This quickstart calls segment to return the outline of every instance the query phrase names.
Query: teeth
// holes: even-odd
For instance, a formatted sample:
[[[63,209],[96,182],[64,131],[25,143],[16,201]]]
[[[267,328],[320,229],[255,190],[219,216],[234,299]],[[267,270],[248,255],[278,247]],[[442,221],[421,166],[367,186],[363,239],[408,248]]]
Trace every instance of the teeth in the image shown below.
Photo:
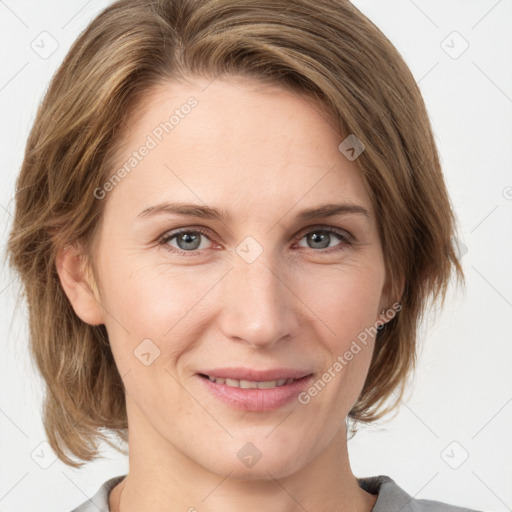
[[[266,389],[278,387],[290,384],[296,380],[292,378],[286,379],[281,379],[270,381],[257,381],[239,380],[227,378],[216,378],[211,376],[207,376],[209,380],[218,384],[224,384],[231,387],[236,387],[246,389]]]
[[[255,389],[258,388],[258,383],[254,381],[242,380],[240,380],[239,383],[239,387],[244,388],[251,388]]]
[[[219,384],[224,384],[226,380],[227,379],[221,378],[216,378],[209,376],[208,375],[209,380],[213,382],[215,382]]]

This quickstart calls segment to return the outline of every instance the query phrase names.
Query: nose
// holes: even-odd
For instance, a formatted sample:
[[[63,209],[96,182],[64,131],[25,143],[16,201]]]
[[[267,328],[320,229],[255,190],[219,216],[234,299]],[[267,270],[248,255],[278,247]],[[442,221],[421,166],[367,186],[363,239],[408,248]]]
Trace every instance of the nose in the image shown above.
[[[276,264],[275,258],[267,257],[262,254],[256,261],[249,263],[238,257],[235,258],[234,267],[223,281],[221,313],[221,329],[224,335],[233,340],[246,343],[255,348],[270,348],[278,343],[296,336],[298,331],[298,325],[297,308],[300,303],[290,286],[290,272],[285,270],[281,264]]]

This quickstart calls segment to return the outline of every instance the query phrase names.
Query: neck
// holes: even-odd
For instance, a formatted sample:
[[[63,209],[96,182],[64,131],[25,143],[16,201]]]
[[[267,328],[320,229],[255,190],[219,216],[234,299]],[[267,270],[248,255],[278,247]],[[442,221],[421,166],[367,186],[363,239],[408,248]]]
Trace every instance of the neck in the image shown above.
[[[148,436],[147,425],[139,431],[131,423],[129,438],[129,474],[110,494],[110,511],[115,512],[134,512],[142,510],[153,512],[164,510],[171,512],[212,512],[221,510],[225,512],[259,512],[263,510],[272,510],[276,512],[301,512],[305,510],[346,512],[370,512],[377,498],[360,488],[351,470],[348,455],[345,425],[341,427],[327,447],[314,458],[302,465],[300,470],[276,478],[272,473],[272,468],[264,468],[262,464],[252,479],[235,479],[226,474],[218,474],[207,469],[182,453],[179,448],[171,445],[154,432]]]

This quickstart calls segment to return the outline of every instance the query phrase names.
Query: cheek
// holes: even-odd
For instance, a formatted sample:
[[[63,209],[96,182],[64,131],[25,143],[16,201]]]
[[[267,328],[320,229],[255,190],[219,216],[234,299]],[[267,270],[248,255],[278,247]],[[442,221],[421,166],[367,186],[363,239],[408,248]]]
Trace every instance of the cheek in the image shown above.
[[[308,299],[320,323],[328,326],[329,330],[322,328],[320,332],[327,332],[320,340],[323,352],[327,355],[322,371],[308,389],[299,397],[299,401],[313,417],[318,419],[319,424],[330,424],[333,434],[353,406],[362,390],[370,365],[375,343],[375,316],[379,306],[380,295],[379,280],[367,272],[365,275],[347,274],[343,278],[322,287],[322,293],[316,292],[310,294]]]
[[[329,355],[327,359],[322,381],[333,382],[334,386],[329,386],[332,393],[337,393],[340,387],[343,387],[343,395],[349,399],[358,395],[364,381],[372,356],[376,331],[376,321],[379,309],[383,279],[383,274],[379,269],[379,265],[347,268],[327,273],[321,278],[309,275],[307,281],[302,281],[303,290],[310,290],[303,293],[303,300],[315,314],[317,324],[329,327],[319,327],[318,332],[326,333],[320,340]]]
[[[208,318],[208,293],[222,277],[222,273],[204,270],[182,267],[171,269],[167,266],[139,265],[113,258],[107,262],[103,270],[105,277],[105,286],[104,305],[108,311],[106,324],[112,344],[114,355],[120,366],[129,368],[134,360],[134,349],[137,353],[140,343],[145,343],[140,350],[145,346],[164,357],[155,360],[155,366],[160,366],[176,358],[190,347],[195,333]],[[154,347],[146,340],[151,340]],[[118,264],[113,264],[114,259]]]
[[[188,351],[194,349],[194,344],[218,313],[219,304],[230,300],[228,296],[220,301],[223,284],[222,279],[229,267],[219,266],[171,266],[167,264],[140,263],[141,258],[136,256],[115,257],[111,254],[103,260],[102,275],[106,294],[104,298],[105,306],[108,311],[107,328],[115,357],[121,372],[138,367],[140,362],[135,359],[138,352],[159,354],[153,367],[162,367],[166,364],[173,363]],[[354,257],[339,265],[309,265],[289,270],[288,285],[293,292],[288,300],[297,302],[289,306],[303,310],[300,320],[309,323],[303,327],[319,340],[319,350],[328,352],[333,359],[343,354],[360,333],[374,324],[378,310],[382,285],[382,269],[377,258]],[[363,363],[359,361],[353,367]]]
[[[315,273],[308,273],[300,279],[298,292],[301,298],[316,315],[320,321],[328,327],[330,335],[324,338],[333,344],[343,346],[367,328],[374,325],[378,315],[383,283],[383,271],[377,261],[375,265],[349,265],[342,267],[319,270]]]

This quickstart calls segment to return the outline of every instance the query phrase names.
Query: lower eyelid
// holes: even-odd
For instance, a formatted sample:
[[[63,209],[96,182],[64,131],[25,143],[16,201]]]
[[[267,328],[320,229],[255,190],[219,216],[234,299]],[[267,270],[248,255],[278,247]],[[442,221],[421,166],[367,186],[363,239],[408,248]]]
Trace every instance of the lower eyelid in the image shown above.
[[[306,249],[320,253],[323,252],[325,253],[335,251],[339,247],[344,247],[349,246],[353,244],[353,237],[347,233],[341,232],[336,231],[338,230],[319,229],[315,229],[307,232],[299,237],[298,238],[298,243],[305,237],[309,234],[315,232],[326,232],[331,236],[336,238],[340,243],[334,247],[330,247],[322,249],[315,249],[304,247]]]
[[[158,240],[161,245],[168,245],[171,240],[173,240],[180,235],[186,233],[198,233],[202,236],[206,238],[213,244],[213,242],[209,234],[198,229],[189,229],[180,231],[176,232],[173,232],[165,234]],[[177,248],[171,246],[172,249],[176,251],[186,252],[191,254],[199,252],[201,250],[196,249],[192,251],[185,251],[181,249]]]
[[[337,238],[340,242],[337,246],[318,250],[305,247],[303,248],[316,252],[331,252],[330,250],[335,251],[338,246],[348,246],[353,244],[353,236],[347,232],[330,227],[314,227],[296,237],[297,243],[309,234],[316,232],[325,232]],[[210,236],[210,234],[200,229],[196,228],[194,229],[190,229],[164,234],[160,239],[160,245],[168,245],[169,242],[181,234],[186,233],[198,233],[209,240],[213,244],[215,243]],[[171,250],[182,253],[197,254],[201,252],[200,248],[191,251],[187,251],[171,246]]]

